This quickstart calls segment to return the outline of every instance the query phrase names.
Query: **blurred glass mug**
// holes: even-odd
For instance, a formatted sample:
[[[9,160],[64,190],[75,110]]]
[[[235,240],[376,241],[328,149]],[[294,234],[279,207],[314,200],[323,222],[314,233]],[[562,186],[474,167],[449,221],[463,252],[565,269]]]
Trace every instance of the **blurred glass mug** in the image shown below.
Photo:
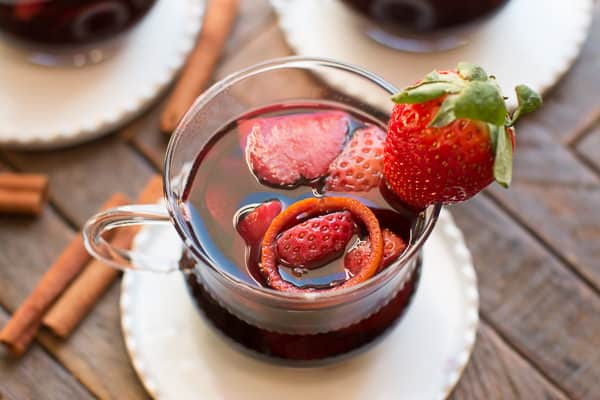
[[[366,33],[369,37],[383,45],[399,50],[414,52],[429,52],[449,50],[466,44],[470,35],[474,33],[473,28],[503,6],[509,0],[342,0],[352,9],[367,17],[369,22],[367,26]]]
[[[80,66],[101,62],[113,52],[123,34],[139,22],[155,4],[156,0],[0,0],[0,39],[6,39],[18,49],[24,51],[28,60],[34,63],[49,66]]]

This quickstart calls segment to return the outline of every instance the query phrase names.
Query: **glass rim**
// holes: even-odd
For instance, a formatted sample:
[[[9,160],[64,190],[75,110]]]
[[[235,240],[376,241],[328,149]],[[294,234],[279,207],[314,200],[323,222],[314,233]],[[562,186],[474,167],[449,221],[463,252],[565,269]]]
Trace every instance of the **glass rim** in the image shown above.
[[[214,84],[200,95],[189,108],[173,133],[167,147],[163,171],[163,189],[167,202],[167,209],[176,230],[183,241],[185,248],[190,250],[195,258],[201,261],[225,279],[239,287],[264,297],[277,301],[289,301],[303,303],[307,301],[343,299],[350,294],[375,287],[397,273],[401,273],[404,266],[418,254],[436,224],[438,218],[442,208],[442,204],[434,204],[427,207],[423,212],[431,210],[430,216],[425,218],[425,225],[421,234],[413,243],[409,243],[405,252],[390,266],[365,281],[351,287],[321,291],[300,292],[302,293],[280,291],[270,288],[252,285],[219,268],[214,261],[205,256],[196,241],[191,240],[180,205],[180,199],[172,189],[171,177],[173,172],[178,175],[178,171],[173,171],[171,165],[173,161],[174,153],[183,136],[184,127],[194,115],[196,110],[206,104],[223,91],[241,81],[259,74],[270,71],[296,68],[309,70],[318,67],[337,69],[354,74],[375,84],[387,92],[391,96],[399,90],[379,76],[361,67],[327,58],[315,57],[289,56],[267,60],[242,69],[227,76]]]

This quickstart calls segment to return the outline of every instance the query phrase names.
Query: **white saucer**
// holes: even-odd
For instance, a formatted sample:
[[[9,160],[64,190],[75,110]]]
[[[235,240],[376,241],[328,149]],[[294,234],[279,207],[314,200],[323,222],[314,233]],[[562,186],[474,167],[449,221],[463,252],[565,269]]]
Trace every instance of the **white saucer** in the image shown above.
[[[593,0],[512,0],[495,15],[475,28],[474,35],[466,45],[449,51],[425,54],[402,52],[385,47],[368,38],[364,32],[366,19],[344,6],[340,0],[270,0],[279,16],[279,22],[288,42],[298,55],[326,57],[358,65],[379,75],[399,88],[412,84],[431,70],[454,68],[459,61],[470,61],[481,65],[491,74],[498,76],[504,95],[509,97],[509,106],[515,106],[514,86],[523,82],[542,93],[554,85],[573,63],[587,35],[593,15]],[[336,80],[334,74],[325,77],[335,86],[353,95],[368,96],[360,87],[353,87],[350,82]],[[376,104],[386,109],[390,105]]]
[[[192,47],[201,23],[205,0],[160,0],[140,24],[129,35],[116,54],[102,63],[81,68],[48,68],[30,64],[8,43],[0,42],[0,145],[33,149],[42,148],[52,148],[79,143],[105,134],[131,119],[144,110],[170,81],[181,66]]]
[[[470,356],[475,340],[478,322],[478,295],[475,272],[461,233],[446,210],[426,245],[421,282],[410,309],[397,327],[372,348],[351,358],[324,367],[298,368],[285,367],[258,360],[231,347],[198,313],[186,289],[183,276],[177,273],[169,275],[127,271],[123,279],[121,299],[122,327],[128,351],[138,375],[149,393],[156,399],[254,399],[283,398],[287,400],[326,399],[444,399],[457,382]],[[155,226],[143,230],[135,240],[136,249],[162,260],[167,255],[172,263],[176,263],[182,246],[174,229]]]

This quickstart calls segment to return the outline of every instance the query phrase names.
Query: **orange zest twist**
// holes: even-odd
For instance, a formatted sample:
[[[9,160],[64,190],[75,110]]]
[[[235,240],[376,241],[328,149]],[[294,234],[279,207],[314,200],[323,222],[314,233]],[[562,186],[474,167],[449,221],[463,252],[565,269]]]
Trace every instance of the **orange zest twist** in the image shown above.
[[[322,198],[310,198],[298,201],[287,208],[274,219],[264,235],[261,246],[261,271],[267,280],[268,285],[272,288],[280,291],[303,292],[312,289],[302,289],[284,280],[278,270],[276,242],[278,234],[299,216],[309,216],[343,210],[347,210],[362,221],[368,232],[371,245],[371,252],[367,263],[357,274],[340,285],[329,289],[320,290],[331,290],[353,286],[366,280],[375,274],[381,264],[383,252],[383,240],[379,222],[376,217],[370,209],[357,200],[344,197],[326,197]]]

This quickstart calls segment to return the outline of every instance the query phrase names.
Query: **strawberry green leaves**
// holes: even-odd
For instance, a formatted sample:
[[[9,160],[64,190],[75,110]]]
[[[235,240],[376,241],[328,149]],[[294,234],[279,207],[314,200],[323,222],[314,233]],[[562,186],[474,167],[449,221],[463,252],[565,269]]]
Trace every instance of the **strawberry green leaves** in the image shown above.
[[[454,102],[454,113],[457,118],[464,118],[481,121],[497,125],[503,125],[507,112],[505,103],[495,82],[487,81],[473,81],[466,86],[460,93],[456,95],[456,99]]]
[[[541,96],[536,92],[532,89],[525,85],[521,84],[516,87],[515,91],[517,95],[518,106],[512,116],[508,120],[508,126],[513,126],[519,117],[526,114],[533,112],[541,106],[543,102]]]
[[[457,65],[457,70],[459,74],[463,79],[471,81],[484,81],[488,80],[488,75],[485,70],[481,67],[477,65],[471,63],[465,62],[459,62],[458,67]]]
[[[493,82],[485,81],[473,81],[466,85],[459,91],[446,97],[438,112],[431,121],[430,126],[439,128],[448,124],[458,118],[464,118],[481,121],[497,125],[503,125],[507,114],[506,106],[498,88]]]
[[[412,86],[407,87],[406,89],[392,97],[393,102],[401,104],[416,104],[425,102],[445,95],[458,93],[462,91],[464,87],[464,83],[460,78],[453,74],[441,74],[436,71],[432,71],[424,77],[422,81]]]
[[[466,118],[499,125],[504,125],[507,112],[504,100],[494,79],[488,76],[484,69],[474,64],[460,62],[457,69],[458,74],[444,74],[434,71],[430,73],[419,83],[406,89],[393,97],[392,100],[397,103],[408,104],[422,103],[446,95],[445,99],[437,115],[432,119],[430,126],[439,128],[448,124],[457,118]]]
[[[456,84],[449,82],[441,81],[428,81],[406,89],[393,97],[392,99],[395,103],[412,104],[422,103],[439,97],[446,94],[456,93],[460,92],[462,88]]]
[[[457,118],[454,111],[455,107],[456,96],[449,96],[442,104],[440,108],[428,125],[437,128],[445,126],[449,124]]]
[[[494,178],[498,184],[506,188],[510,185],[512,178],[512,171],[513,151],[512,140],[509,131],[503,126],[488,124],[490,137],[492,142],[495,157],[494,159],[493,172]]]

